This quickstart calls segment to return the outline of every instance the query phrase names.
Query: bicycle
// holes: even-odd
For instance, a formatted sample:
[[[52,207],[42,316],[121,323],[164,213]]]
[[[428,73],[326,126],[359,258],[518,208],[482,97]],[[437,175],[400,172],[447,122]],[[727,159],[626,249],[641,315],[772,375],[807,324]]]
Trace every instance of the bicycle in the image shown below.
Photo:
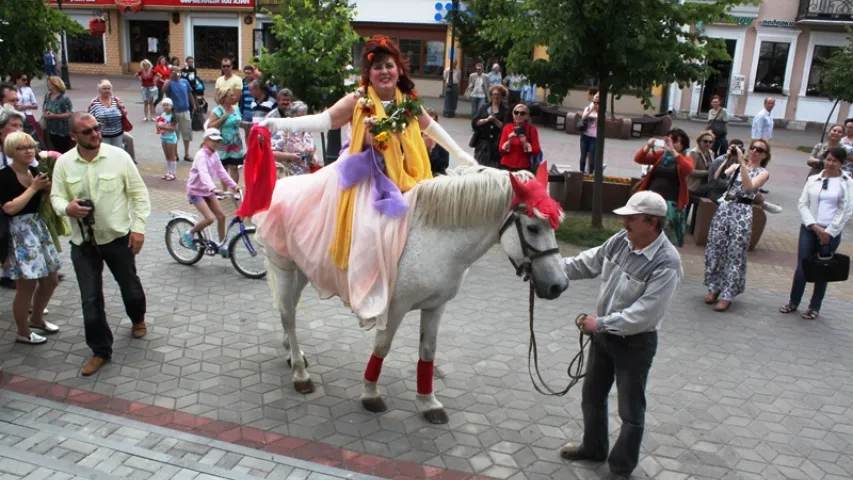
[[[184,233],[188,233],[197,223],[197,214],[181,211],[173,211],[169,213],[173,218],[167,224],[165,230],[165,241],[167,249],[172,257],[179,263],[185,265],[193,265],[199,262],[205,254],[213,256],[226,252],[236,270],[245,277],[252,279],[260,279],[266,276],[265,256],[263,252],[263,247],[255,238],[256,228],[252,226],[246,226],[242,218],[237,216],[229,222],[223,241],[218,243],[214,241],[208,227],[197,233],[202,238],[196,238],[192,245],[188,244],[184,238]],[[222,194],[221,198],[229,197],[234,201],[235,206],[239,206],[239,200],[242,196],[242,191],[239,197],[231,193]],[[234,236],[230,235],[235,225],[238,230]]]

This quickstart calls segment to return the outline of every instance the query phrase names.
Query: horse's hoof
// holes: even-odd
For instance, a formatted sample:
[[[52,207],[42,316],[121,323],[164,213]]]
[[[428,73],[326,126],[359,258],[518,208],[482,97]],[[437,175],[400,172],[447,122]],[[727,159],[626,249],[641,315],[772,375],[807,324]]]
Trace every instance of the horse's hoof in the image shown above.
[[[315,388],[312,380],[310,379],[303,381],[294,381],[294,387],[297,392],[303,394],[309,394],[315,392]]]
[[[307,359],[308,358],[303,355],[303,361],[306,368],[309,366]],[[288,357],[287,362],[288,365],[291,369],[292,367],[292,362],[290,357]]]
[[[366,398],[362,399],[362,403],[365,410],[375,413],[381,413],[387,411],[388,409],[387,405],[381,397],[376,397],[374,398]]]
[[[423,418],[428,422],[432,424],[446,424],[449,422],[449,418],[447,414],[444,409],[432,409],[426,411],[422,413]]]

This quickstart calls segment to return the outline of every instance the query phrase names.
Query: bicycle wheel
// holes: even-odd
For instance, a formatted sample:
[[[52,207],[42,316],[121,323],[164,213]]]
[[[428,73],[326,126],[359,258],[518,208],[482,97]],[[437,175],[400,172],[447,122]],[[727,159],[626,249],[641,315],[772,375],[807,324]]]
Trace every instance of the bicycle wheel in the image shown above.
[[[255,227],[249,227],[244,230],[242,234],[235,235],[229,243],[228,251],[231,261],[234,267],[239,273],[248,278],[255,279],[260,279],[266,276],[266,270],[264,248],[255,238]]]
[[[194,225],[189,219],[180,218],[175,218],[168,222],[165,231],[165,241],[167,249],[171,256],[179,263],[185,265],[193,265],[199,262],[205,254],[204,249],[187,245],[182,238],[184,232],[189,232]]]

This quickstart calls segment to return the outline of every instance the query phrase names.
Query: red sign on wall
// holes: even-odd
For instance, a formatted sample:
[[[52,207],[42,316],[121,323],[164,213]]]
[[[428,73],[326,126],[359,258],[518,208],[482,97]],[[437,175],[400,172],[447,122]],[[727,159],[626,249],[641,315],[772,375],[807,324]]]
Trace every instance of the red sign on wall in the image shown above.
[[[115,6],[115,0],[63,0],[63,7],[69,6],[72,7],[83,7],[106,6]],[[56,5],[58,1],[54,0],[50,0],[50,5]]]
[[[255,6],[255,0],[142,0],[142,5],[143,9],[149,7],[168,7],[172,9],[219,8],[238,9],[252,10]],[[63,7],[90,7],[117,6],[116,0],[63,0]],[[58,0],[49,0],[51,5],[56,5]]]

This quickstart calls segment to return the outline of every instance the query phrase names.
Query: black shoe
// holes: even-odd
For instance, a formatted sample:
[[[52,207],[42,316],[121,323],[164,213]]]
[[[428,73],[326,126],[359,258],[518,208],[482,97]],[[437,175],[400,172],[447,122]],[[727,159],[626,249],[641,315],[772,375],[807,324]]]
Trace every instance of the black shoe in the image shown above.
[[[58,281],[62,282],[65,278],[65,274],[61,273],[59,273],[58,276]]]
[[[16,288],[16,282],[13,280],[4,277],[0,277],[0,287],[8,289],[15,290]]]
[[[585,451],[583,445],[577,445],[570,443],[568,443],[559,449],[559,453],[562,458],[571,461],[578,461],[585,460],[602,462],[607,459],[606,455],[602,456],[593,455]]]
[[[760,187],[759,192],[763,194],[768,194],[769,192],[769,190],[762,188],[761,189]]]

